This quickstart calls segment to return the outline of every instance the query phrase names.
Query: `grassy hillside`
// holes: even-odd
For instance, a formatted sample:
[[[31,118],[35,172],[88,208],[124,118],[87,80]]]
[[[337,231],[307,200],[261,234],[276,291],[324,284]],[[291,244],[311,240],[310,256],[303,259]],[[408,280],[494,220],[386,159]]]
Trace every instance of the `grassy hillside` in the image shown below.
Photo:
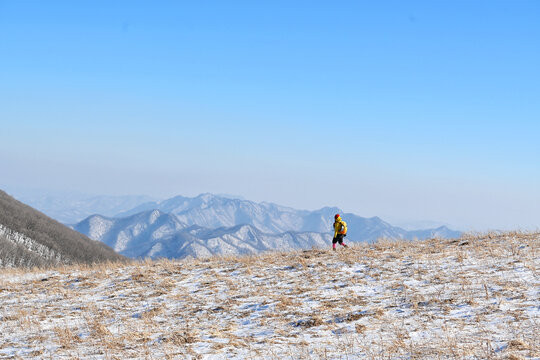
[[[113,264],[90,267],[65,267],[47,271],[6,270],[0,276],[0,357],[118,359],[168,358],[173,359],[456,359],[540,359],[540,234],[506,233],[463,237],[455,240],[433,240],[414,242],[380,242],[373,244],[360,244],[335,252],[325,249],[229,258],[214,258],[205,260],[141,262],[127,265]]]
[[[107,261],[113,261],[126,260],[122,256],[117,254],[110,248],[101,242],[95,241],[63,225],[32,208],[22,203],[0,190],[0,230],[7,233],[0,234],[0,265],[9,266],[23,266],[27,267],[38,266],[50,266],[59,264],[84,263],[89,264]],[[19,242],[13,241],[15,237]]]

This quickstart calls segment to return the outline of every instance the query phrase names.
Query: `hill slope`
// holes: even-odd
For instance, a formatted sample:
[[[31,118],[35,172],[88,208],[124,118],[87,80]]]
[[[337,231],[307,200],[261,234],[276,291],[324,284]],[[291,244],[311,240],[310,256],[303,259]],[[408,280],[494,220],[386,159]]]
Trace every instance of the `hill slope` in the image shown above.
[[[17,266],[48,266],[62,264],[84,263],[89,264],[106,261],[116,261],[126,259],[122,256],[117,254],[105,244],[93,240],[63,225],[30,207],[22,203],[0,190],[0,266],[4,267]]]
[[[0,274],[0,357],[33,359],[48,358],[77,358],[272,359],[540,359],[540,278],[540,234],[507,233],[457,239],[410,242],[383,241],[373,244],[359,244],[339,252],[312,250],[187,261],[166,261],[67,269],[27,273],[7,272]]]
[[[279,249],[284,250],[303,249],[328,245],[331,240],[331,234],[286,232],[281,234],[272,234],[264,233],[251,225],[240,225],[210,229],[195,225],[189,226],[179,221],[175,215],[162,213],[158,210],[149,210],[123,218],[109,218],[98,215],[92,216],[77,224],[73,228],[95,240],[101,241],[114,249],[121,254],[133,258],[183,258],[190,257],[194,258],[207,257],[215,255],[230,255],[253,254],[265,251]]]

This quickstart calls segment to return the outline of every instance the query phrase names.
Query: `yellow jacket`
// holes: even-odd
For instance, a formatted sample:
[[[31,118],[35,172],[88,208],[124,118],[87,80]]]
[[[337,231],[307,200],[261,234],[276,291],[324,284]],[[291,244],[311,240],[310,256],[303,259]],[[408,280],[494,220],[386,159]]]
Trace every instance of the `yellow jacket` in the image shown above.
[[[334,225],[334,238],[339,234],[344,234],[344,236],[347,232],[347,226],[346,222],[341,219],[341,217],[339,217],[335,220]]]

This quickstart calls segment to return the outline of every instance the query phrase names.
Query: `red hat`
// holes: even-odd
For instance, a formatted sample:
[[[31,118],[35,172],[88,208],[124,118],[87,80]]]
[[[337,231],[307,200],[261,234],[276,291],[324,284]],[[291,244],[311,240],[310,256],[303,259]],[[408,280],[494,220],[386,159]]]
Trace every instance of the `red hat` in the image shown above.
[[[336,214],[334,218],[336,219],[341,216],[339,215],[341,214]]]

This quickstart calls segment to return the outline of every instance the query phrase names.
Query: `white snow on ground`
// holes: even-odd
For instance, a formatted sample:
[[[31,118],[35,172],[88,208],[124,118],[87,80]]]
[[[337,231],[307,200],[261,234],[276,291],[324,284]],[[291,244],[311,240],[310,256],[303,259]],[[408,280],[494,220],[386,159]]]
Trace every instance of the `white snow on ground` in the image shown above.
[[[126,265],[115,264],[84,268],[74,267],[28,273],[6,270],[0,276],[0,358],[162,359],[515,359],[540,359],[540,282],[538,269],[540,264],[540,234],[507,233],[463,238],[459,240],[434,240],[418,242],[381,242],[371,245],[364,244],[334,252],[325,249],[199,260],[143,262]]]

